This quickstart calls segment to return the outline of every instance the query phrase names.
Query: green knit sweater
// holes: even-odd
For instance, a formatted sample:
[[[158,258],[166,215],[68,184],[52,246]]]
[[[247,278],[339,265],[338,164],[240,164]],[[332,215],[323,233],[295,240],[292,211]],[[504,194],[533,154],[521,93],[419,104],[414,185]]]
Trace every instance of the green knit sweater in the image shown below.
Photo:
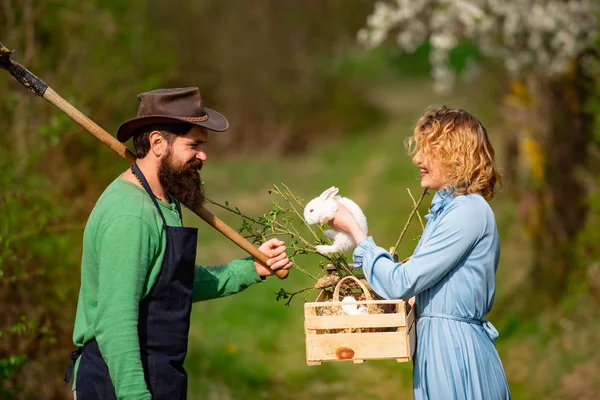
[[[140,346],[138,338],[138,315],[139,303],[150,291],[158,276],[164,255],[166,240],[162,221],[149,195],[141,188],[119,177],[109,185],[99,199],[90,216],[84,232],[80,290],[73,336],[75,345],[81,346],[95,338],[105,361],[118,399],[152,399],[146,385],[140,355]],[[251,285],[262,281],[255,268],[251,257],[215,267],[196,266],[193,291],[193,301],[198,301],[222,297],[237,293]],[[180,207],[178,202],[174,200],[169,204],[157,201],[169,226],[182,226]],[[74,391],[76,378],[74,376],[73,385]]]

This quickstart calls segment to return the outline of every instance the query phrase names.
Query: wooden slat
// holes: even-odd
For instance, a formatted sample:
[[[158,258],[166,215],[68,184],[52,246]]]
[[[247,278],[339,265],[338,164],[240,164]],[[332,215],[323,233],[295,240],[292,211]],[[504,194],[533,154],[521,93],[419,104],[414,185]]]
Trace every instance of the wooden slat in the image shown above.
[[[357,304],[358,306],[365,305],[384,305],[388,304],[395,305],[399,305],[403,306],[404,301],[400,300],[360,300],[352,304]],[[314,308],[327,307],[336,306],[347,305],[349,304],[340,301],[330,302],[323,302],[319,301],[317,302],[308,302],[304,304],[305,309],[310,308]]]
[[[320,329],[362,328],[379,328],[402,327],[406,327],[406,317],[402,314],[392,313],[390,314],[377,314],[355,315],[316,316],[310,315],[305,315],[305,329],[311,330]]]
[[[350,333],[315,335],[306,335],[307,360],[308,366],[323,361],[340,361],[336,355],[336,350],[342,347],[350,349],[355,352],[352,360],[386,359],[409,360],[407,341],[407,337],[406,333],[398,332],[380,332],[376,333]]]
[[[316,309],[312,308],[308,308],[310,309],[305,309],[305,319],[316,315]],[[320,332],[318,331],[310,330],[305,327],[305,334],[306,338],[313,336]],[[309,349],[307,346],[306,351],[306,355],[308,361],[310,358]],[[320,362],[311,364],[309,361],[308,365],[318,365],[320,364]]]

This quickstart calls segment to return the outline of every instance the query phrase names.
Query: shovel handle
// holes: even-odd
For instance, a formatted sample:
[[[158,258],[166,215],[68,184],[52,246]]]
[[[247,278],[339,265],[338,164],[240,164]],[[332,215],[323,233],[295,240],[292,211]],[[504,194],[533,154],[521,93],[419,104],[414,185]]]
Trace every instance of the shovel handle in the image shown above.
[[[106,145],[131,164],[135,162],[137,158],[131,151],[114,137],[106,132],[98,125],[70,104],[54,91],[51,87],[48,86],[42,97],[55,106]]]
[[[10,59],[11,52],[0,41],[0,68],[5,69],[34,94],[43,98],[51,103],[114,151],[130,163],[135,162],[136,156],[124,145],[64,99],[43,81],[20,64]],[[204,207],[187,207],[206,222],[252,256],[267,266],[268,256],[262,252],[243,237]],[[276,270],[275,275],[281,279],[287,278],[289,270]]]

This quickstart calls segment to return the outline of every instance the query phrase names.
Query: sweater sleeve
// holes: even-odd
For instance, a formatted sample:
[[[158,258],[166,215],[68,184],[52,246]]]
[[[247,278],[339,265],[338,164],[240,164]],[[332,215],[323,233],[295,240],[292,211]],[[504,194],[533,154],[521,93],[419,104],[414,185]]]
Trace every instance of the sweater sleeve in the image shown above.
[[[145,282],[156,246],[152,244],[150,227],[140,218],[131,216],[119,216],[111,221],[101,233],[98,242],[99,266],[98,311],[95,326],[96,339],[103,357],[108,365],[109,373],[119,399],[151,399],[151,394],[146,386],[141,358],[138,331],[138,320],[139,306],[143,293]]]
[[[395,263],[388,252],[382,248],[375,245],[372,238],[367,238],[361,241],[354,252],[354,260],[356,264],[362,266],[365,276],[375,292],[386,299],[395,299],[400,298],[406,300],[431,287],[441,280],[447,273],[457,266],[474,245],[484,231],[485,221],[479,218],[473,218],[472,211],[467,207],[460,205],[453,201],[440,217],[440,220],[429,238],[424,242],[405,264]]]
[[[248,257],[243,259],[234,260],[229,263],[218,266],[196,266],[195,272],[193,292],[193,301],[195,302],[228,296],[242,291],[254,283],[262,282],[264,280],[257,273],[252,257]]]

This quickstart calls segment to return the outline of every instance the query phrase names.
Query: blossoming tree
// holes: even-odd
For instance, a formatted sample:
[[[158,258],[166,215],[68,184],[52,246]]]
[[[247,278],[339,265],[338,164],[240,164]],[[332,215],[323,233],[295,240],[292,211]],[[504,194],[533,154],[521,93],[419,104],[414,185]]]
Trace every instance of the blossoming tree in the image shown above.
[[[522,210],[531,234],[534,250],[533,280],[544,295],[539,297],[549,302],[559,299],[576,267],[572,243],[585,221],[587,209],[585,202],[586,189],[578,173],[585,171],[592,137],[591,119],[584,109],[588,99],[595,91],[593,78],[600,75],[597,14],[599,4],[593,0],[391,0],[377,2],[365,26],[358,34],[359,41],[370,48],[377,47],[387,40],[393,40],[405,52],[412,52],[421,44],[427,41],[431,44],[430,60],[435,88],[441,92],[450,90],[455,82],[455,74],[449,65],[449,53],[461,42],[468,41],[474,45],[483,57],[501,62],[510,82],[505,100],[506,114],[509,124],[516,131],[522,160],[526,170],[520,195],[524,199]]]

